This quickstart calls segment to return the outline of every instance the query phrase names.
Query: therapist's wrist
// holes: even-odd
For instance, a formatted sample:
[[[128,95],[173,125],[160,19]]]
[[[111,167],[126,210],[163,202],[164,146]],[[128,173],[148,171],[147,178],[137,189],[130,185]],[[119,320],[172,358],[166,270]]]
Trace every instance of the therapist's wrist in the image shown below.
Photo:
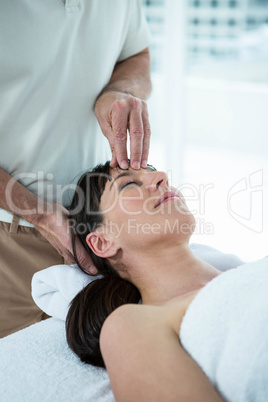
[[[68,212],[63,206],[55,203],[44,202],[42,208],[38,212],[40,213],[34,214],[31,218],[31,223],[38,229],[43,229],[53,233],[56,227],[62,226],[63,221],[67,220]]]
[[[119,99],[126,96],[134,97],[136,96],[132,93],[127,91],[124,91],[117,87],[110,86],[106,88],[97,96],[94,106],[94,110],[100,106],[98,105],[105,101],[105,99],[106,99],[110,97],[118,98]]]

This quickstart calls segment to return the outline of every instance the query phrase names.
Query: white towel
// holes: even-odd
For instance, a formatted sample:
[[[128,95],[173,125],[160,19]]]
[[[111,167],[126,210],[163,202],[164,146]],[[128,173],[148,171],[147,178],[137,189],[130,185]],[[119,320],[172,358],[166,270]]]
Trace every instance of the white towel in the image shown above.
[[[102,276],[92,277],[84,273],[75,265],[56,265],[38,272],[33,276],[32,283],[32,296],[35,302],[39,307],[43,311],[50,316],[60,319],[65,320],[68,310],[70,302],[80,290],[93,280]],[[208,262],[216,268],[222,271],[236,267],[243,263],[238,257],[232,254],[225,254],[209,246],[198,244],[191,244],[190,247],[196,256]]]
[[[97,278],[102,276],[90,276],[84,273],[75,265],[55,265],[38,272],[32,277],[32,295],[33,299],[40,309],[50,316],[63,320],[65,320],[71,300],[89,283]]]
[[[199,292],[190,305],[183,319],[180,332],[180,337],[182,345],[201,367],[214,385],[218,389],[225,400],[236,402],[268,402],[268,257],[254,263],[250,263],[224,273],[215,278],[210,282]]]
[[[0,340],[0,402],[51,402],[64,402],[68,401],[77,402],[115,402],[111,389],[107,372],[103,369],[84,364],[80,360],[67,346],[64,321],[70,300],[93,278],[81,272],[76,266],[59,265],[42,271],[35,275],[33,281],[33,295],[39,306],[49,314],[59,317],[60,320],[53,318],[38,323]],[[239,259],[234,256],[225,255],[209,247],[196,245],[197,253],[207,254],[210,263],[214,261],[224,267],[232,265],[239,265]]]
[[[106,370],[82,363],[79,359],[68,347],[65,336],[65,323],[61,320],[50,318],[6,337],[0,340],[0,402],[91,402],[115,402]]]

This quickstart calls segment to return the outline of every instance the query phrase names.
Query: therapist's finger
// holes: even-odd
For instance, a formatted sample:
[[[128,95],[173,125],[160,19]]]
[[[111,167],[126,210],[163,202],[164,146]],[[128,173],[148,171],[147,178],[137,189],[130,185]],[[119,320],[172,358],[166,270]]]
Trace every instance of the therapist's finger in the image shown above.
[[[129,112],[127,103],[123,101],[116,101],[114,107],[112,114],[112,126],[113,134],[114,148],[115,156],[119,165],[123,169],[128,169],[127,146],[127,136],[128,116]]]
[[[115,153],[114,144],[114,136],[111,125],[108,123],[105,124],[105,129],[102,128],[102,130],[109,143],[112,154],[112,158],[110,162],[110,166],[113,168],[118,166],[118,165]]]
[[[117,167],[118,165],[118,161],[117,161],[115,153],[113,153],[112,156],[112,158],[110,162],[110,167],[113,168]]]
[[[141,166],[145,168],[146,166],[147,168],[147,162],[148,160],[150,143],[151,131],[149,120],[148,112],[147,110],[147,106],[146,103],[142,113],[143,127],[144,136],[143,139],[143,146],[141,160]]]
[[[144,135],[143,131],[142,110],[142,101],[138,99],[134,98],[133,100],[133,106],[130,113],[129,123],[130,145],[130,163],[131,167],[135,169],[139,169],[141,164],[141,160],[143,144],[143,139]]]
[[[118,165],[117,158],[116,158],[114,142],[114,138],[112,130],[111,131],[109,137],[107,137],[109,142],[112,154],[112,158],[110,162],[110,166],[113,168],[117,167]]]

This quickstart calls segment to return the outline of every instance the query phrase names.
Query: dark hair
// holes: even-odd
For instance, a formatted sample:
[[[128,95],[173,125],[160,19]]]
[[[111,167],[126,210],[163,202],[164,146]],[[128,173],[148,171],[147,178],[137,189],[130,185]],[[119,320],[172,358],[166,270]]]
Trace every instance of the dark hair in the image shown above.
[[[89,254],[95,266],[103,277],[94,280],[81,291],[77,295],[71,302],[66,321],[66,333],[68,345],[79,357],[83,362],[100,367],[105,367],[101,353],[99,343],[100,331],[105,320],[115,309],[121,305],[129,303],[138,303],[141,297],[137,288],[129,282],[121,278],[117,272],[111,265],[108,260],[95,255],[87,244],[86,241],[87,234],[95,230],[103,221],[103,216],[100,210],[100,201],[107,181],[111,180],[110,171],[110,163],[108,160],[104,165],[100,164],[91,171],[86,172],[79,180],[69,209],[69,219],[71,230],[73,252],[76,263],[82,271],[90,275],[79,263],[76,251],[76,238],[78,237]]]

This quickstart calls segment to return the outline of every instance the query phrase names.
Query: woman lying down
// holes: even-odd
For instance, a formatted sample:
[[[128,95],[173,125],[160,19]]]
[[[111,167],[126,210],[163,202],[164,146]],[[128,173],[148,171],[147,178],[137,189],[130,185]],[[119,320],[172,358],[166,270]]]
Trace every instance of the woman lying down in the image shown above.
[[[239,401],[268,401],[268,258],[223,273],[193,255],[188,244],[195,227],[195,219],[188,209],[181,193],[169,187],[166,174],[149,167],[141,170],[110,168],[108,162],[81,176],[70,209],[70,217],[73,229],[73,245],[75,251],[75,234],[79,237],[103,278],[91,282],[72,301],[66,322],[67,340],[70,347],[83,362],[106,368],[110,378],[112,390],[117,401],[218,401],[222,400]]]

